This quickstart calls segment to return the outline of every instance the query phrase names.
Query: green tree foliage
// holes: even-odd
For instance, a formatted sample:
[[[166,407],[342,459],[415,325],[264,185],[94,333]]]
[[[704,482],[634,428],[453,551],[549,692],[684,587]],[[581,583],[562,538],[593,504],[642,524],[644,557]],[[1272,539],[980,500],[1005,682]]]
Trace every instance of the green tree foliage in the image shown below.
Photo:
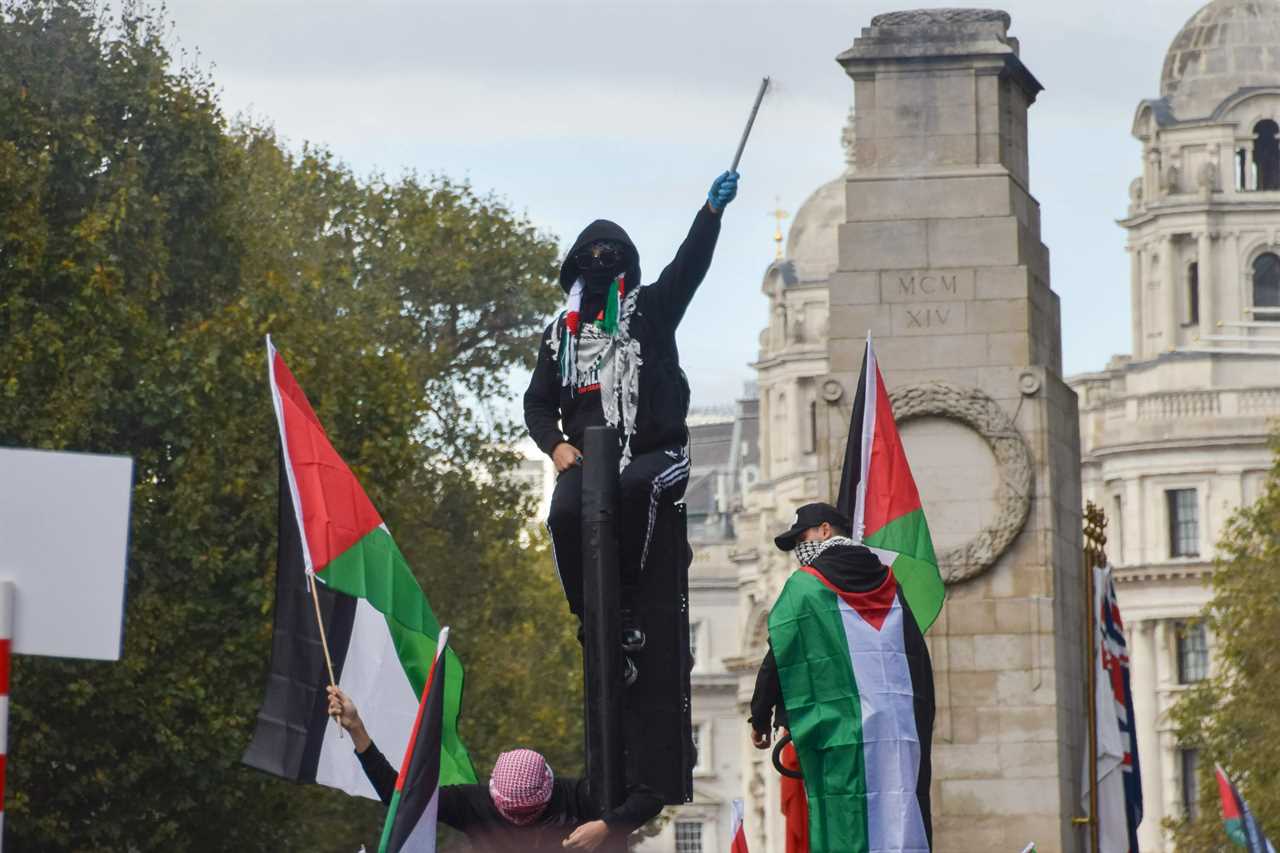
[[[1276,459],[1258,502],[1236,511],[1222,539],[1212,578],[1213,596],[1202,619],[1215,638],[1215,673],[1183,694],[1171,711],[1181,744],[1200,749],[1199,820],[1170,823],[1180,850],[1225,851],[1234,849],[1224,833],[1218,790],[1212,774],[1216,762],[1226,769],[1271,837],[1280,832],[1280,712],[1277,708],[1277,674],[1280,670],[1280,431],[1271,440]]]
[[[0,0],[0,445],[129,454],[136,462],[124,655],[115,665],[30,658],[15,662],[5,840],[16,850],[353,850],[376,839],[382,808],[335,792],[278,781],[238,765],[256,715],[269,648],[276,522],[276,436],[266,383],[263,335],[272,333],[337,445],[385,515],[469,668],[462,729],[482,772],[502,748],[539,746],[570,773],[577,769],[581,710],[576,644],[543,540],[525,526],[533,501],[511,478],[513,426],[487,401],[502,400],[511,368],[530,362],[543,319],[556,301],[554,243],[501,203],[445,178],[360,179],[324,150],[289,151],[264,127],[226,121],[207,73],[174,63],[163,16],[133,5],[108,20],[87,0]]]

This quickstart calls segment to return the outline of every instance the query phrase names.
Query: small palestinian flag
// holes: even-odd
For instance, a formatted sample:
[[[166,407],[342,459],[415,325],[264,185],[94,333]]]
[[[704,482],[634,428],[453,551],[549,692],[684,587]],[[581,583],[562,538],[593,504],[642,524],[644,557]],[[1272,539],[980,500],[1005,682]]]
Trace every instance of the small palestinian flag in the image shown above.
[[[732,826],[731,835],[732,839],[730,853],[749,853],[743,825],[744,819],[744,800],[735,798],[732,802]]]
[[[784,817],[785,853],[809,853],[809,816],[803,779],[783,775],[779,783],[781,812]],[[789,771],[801,771],[794,743],[787,743],[780,753],[780,764]]]
[[[1223,818],[1227,835],[1234,844],[1244,848],[1249,853],[1274,853],[1275,849],[1264,834],[1261,827],[1246,802],[1220,766],[1215,765],[1215,772],[1222,804]]]
[[[268,338],[269,379],[280,431],[281,458],[279,532],[274,630],[268,682],[254,735],[242,761],[251,766],[294,781],[313,782],[378,799],[349,743],[327,716],[327,672],[310,584],[314,583],[338,686],[352,698],[387,759],[397,763],[403,755],[432,662],[437,658],[438,622],[422,590],[375,508],[347,465],[337,454],[300,386]],[[464,679],[461,662],[451,650],[444,658],[449,675],[445,704],[441,775],[446,784],[476,782],[468,752],[456,733]]]
[[[440,632],[436,659],[429,676],[411,733],[409,749],[405,755],[385,821],[378,853],[435,853],[441,767],[441,742],[444,725],[444,700],[447,678],[446,667],[442,666],[440,652],[447,646],[448,627]]]
[[[791,734],[802,771],[809,818],[809,849],[815,853],[926,853],[930,848],[931,733],[935,710],[931,668],[922,634],[890,570],[879,587],[864,593],[843,592],[812,566],[793,571],[768,617],[769,638],[775,656]]]
[[[850,519],[854,538],[873,550],[892,570],[922,631],[928,631],[944,604],[945,589],[920,499],[896,425],[888,395],[869,334],[853,410],[836,508]]]

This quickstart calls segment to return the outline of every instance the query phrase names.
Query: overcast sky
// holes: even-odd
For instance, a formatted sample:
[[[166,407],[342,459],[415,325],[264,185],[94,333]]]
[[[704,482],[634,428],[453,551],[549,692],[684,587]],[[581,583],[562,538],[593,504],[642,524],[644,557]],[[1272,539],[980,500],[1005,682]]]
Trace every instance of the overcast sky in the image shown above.
[[[760,77],[769,73],[779,82],[778,94],[766,102],[744,159],[739,198],[728,209],[714,265],[680,330],[679,342],[697,406],[729,403],[742,391],[767,313],[759,283],[772,255],[775,198],[792,214],[811,192],[844,168],[839,135],[852,100],[852,85],[834,59],[878,13],[922,5],[858,0],[597,2],[390,0],[168,0],[181,43],[212,64],[226,110],[269,120],[292,147],[308,141],[329,147],[359,173],[439,172],[497,193],[566,245],[594,217],[615,219],[632,233],[649,281],[674,253],[712,179],[727,167]],[[1065,367],[1068,373],[1099,369],[1113,353],[1129,351],[1128,268],[1122,231],[1114,222],[1127,208],[1127,187],[1140,168],[1140,149],[1128,132],[1139,100],[1157,95],[1163,52],[1202,0],[1012,0],[998,5],[1011,13],[1025,63],[1047,88],[1031,111],[1031,189],[1042,205],[1044,238],[1052,253],[1052,285],[1062,300]]]

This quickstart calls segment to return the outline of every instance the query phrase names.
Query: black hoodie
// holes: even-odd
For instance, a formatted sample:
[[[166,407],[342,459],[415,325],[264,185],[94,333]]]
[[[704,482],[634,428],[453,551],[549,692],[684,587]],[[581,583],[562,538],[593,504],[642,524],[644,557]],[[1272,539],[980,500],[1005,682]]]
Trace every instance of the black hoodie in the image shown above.
[[[639,343],[642,361],[636,428],[631,442],[632,454],[681,446],[688,442],[686,422],[690,392],[681,366],[674,333],[709,268],[720,228],[720,216],[704,204],[696,215],[689,232],[674,258],[654,283],[639,289],[630,327],[631,337]],[[524,397],[525,420],[529,433],[542,451],[550,455],[558,444],[566,441],[580,450],[586,428],[605,424],[599,391],[579,393],[562,385],[551,343],[565,321],[564,311],[545,329],[533,375]],[[580,274],[573,257],[582,248],[598,240],[617,240],[627,248],[625,280],[629,289],[641,281],[638,252],[624,229],[609,220],[595,220],[580,234],[560,270],[560,284],[567,294]],[[582,308],[583,322],[593,321],[603,301],[600,295],[584,294]]]

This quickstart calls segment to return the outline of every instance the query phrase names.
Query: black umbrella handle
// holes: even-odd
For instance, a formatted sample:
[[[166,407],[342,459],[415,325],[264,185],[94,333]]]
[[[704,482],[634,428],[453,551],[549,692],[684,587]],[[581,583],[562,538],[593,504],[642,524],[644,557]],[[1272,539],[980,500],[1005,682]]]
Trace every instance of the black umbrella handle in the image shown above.
[[[777,741],[772,753],[772,761],[773,765],[779,774],[785,777],[798,780],[803,778],[802,772],[798,770],[791,770],[782,765],[781,752],[792,740],[789,732]]]

